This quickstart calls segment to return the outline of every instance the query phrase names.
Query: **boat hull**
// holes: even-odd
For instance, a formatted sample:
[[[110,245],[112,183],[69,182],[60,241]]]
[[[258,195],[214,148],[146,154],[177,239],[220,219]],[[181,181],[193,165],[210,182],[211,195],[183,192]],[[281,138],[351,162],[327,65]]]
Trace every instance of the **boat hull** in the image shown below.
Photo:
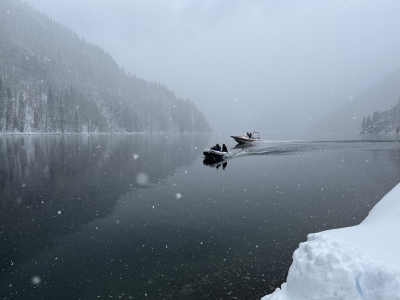
[[[263,141],[261,139],[257,138],[249,138],[249,137],[245,135],[243,136],[231,136],[231,138],[233,138],[236,142],[241,143],[251,143]]]
[[[210,149],[207,149],[203,151],[203,155],[207,158],[215,160],[222,160],[225,158],[229,157],[231,154],[230,152],[226,152],[218,151]]]

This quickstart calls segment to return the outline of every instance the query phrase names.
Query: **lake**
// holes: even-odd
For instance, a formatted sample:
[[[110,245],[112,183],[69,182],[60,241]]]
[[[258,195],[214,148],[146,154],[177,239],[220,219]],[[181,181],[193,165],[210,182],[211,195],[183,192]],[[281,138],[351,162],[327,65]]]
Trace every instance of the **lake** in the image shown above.
[[[309,233],[359,224],[377,202],[400,181],[400,145],[396,137],[366,137],[359,135],[350,138],[301,136],[297,138],[265,137],[268,141],[252,147],[240,147],[226,135],[137,135],[0,136],[0,299],[259,299],[285,282],[293,252]],[[226,143],[234,157],[216,164],[204,164],[202,151],[217,143]]]

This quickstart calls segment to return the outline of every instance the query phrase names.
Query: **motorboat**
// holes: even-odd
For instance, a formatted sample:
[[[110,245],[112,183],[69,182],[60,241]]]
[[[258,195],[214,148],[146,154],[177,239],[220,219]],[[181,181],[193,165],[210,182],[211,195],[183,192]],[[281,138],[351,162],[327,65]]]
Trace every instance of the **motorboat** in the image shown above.
[[[241,136],[231,136],[236,142],[241,143],[249,143],[258,142],[262,141],[259,136],[259,132],[253,132],[253,133],[250,138],[248,134],[245,134]]]
[[[228,157],[233,156],[231,155],[234,153],[228,152],[219,151],[211,149],[207,149],[203,151],[203,154],[206,158],[216,160],[222,160]]]

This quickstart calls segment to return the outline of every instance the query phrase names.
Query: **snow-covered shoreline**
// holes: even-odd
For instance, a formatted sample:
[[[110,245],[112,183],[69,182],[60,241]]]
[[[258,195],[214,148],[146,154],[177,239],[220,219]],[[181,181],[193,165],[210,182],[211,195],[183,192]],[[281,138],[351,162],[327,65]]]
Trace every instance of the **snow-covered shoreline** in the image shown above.
[[[306,300],[310,299],[317,300],[350,299],[354,300],[361,299],[400,299],[400,234],[396,231],[400,224],[400,183],[384,197],[375,206],[364,221],[356,226],[325,231],[308,235],[306,242],[300,244],[299,248],[294,252],[293,261],[288,274],[287,281],[273,293],[262,298],[262,300]]]

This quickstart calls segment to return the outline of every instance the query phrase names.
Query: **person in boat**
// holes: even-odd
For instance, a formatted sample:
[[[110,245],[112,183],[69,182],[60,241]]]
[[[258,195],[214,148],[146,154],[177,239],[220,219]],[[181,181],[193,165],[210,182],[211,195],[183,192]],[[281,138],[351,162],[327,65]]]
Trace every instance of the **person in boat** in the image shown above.
[[[250,137],[248,138],[252,138],[252,133],[250,132],[248,136]]]
[[[220,151],[221,151],[221,148],[219,144],[218,143],[213,147],[211,147],[211,150]]]
[[[222,152],[228,152],[227,148],[225,144],[223,144],[222,148]]]

